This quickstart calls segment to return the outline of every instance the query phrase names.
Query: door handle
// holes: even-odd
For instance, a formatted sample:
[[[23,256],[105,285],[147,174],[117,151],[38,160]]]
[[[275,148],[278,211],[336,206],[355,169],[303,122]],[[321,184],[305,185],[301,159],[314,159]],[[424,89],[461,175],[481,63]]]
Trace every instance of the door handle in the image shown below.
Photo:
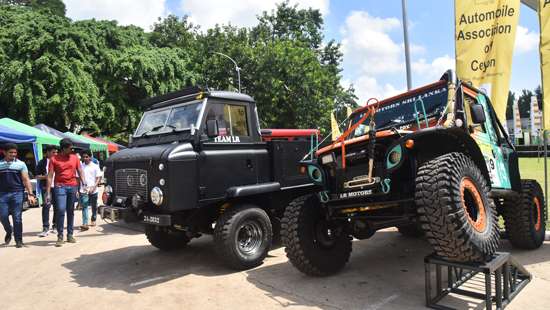
[[[246,166],[248,169],[252,169],[253,167],[252,161],[251,159],[247,159],[246,162]]]

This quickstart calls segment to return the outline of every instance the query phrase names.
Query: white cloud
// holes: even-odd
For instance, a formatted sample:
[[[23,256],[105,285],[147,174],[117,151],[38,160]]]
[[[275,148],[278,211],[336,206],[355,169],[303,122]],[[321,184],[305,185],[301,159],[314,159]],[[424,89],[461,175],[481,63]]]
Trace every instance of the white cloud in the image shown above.
[[[403,43],[395,42],[390,36],[390,32],[400,29],[401,24],[398,18],[383,18],[371,16],[367,11],[353,11],[346,19],[344,24],[340,30],[342,37],[342,47],[344,72],[350,73],[354,77],[342,82],[346,86],[353,83],[360,106],[364,105],[369,98],[384,99],[402,91],[389,83],[379,83],[379,77],[404,72],[403,53]],[[422,53],[426,50],[418,45],[412,45],[411,52],[416,53]]]
[[[181,0],[181,7],[184,13],[189,15],[190,20],[195,24],[199,25],[204,29],[212,28],[217,24],[230,24],[238,26],[249,27],[254,25],[258,22],[256,16],[260,14],[264,11],[270,11],[275,8],[277,3],[283,2],[283,0],[243,0],[237,1],[215,0]],[[329,4],[330,0],[291,0],[290,5],[297,4],[299,8],[308,8],[319,9],[324,16],[329,13]]]
[[[417,61],[412,62],[411,67],[413,76],[419,79],[423,84],[432,82],[440,78],[443,73],[449,69],[455,69],[455,59],[447,55],[443,55],[445,56],[435,58],[432,62],[427,62],[426,59],[422,58]]]
[[[94,18],[100,20],[117,20],[120,25],[128,25],[132,24],[141,27],[148,32],[155,21],[156,22],[158,17],[163,17],[167,15],[166,0],[74,0],[64,0],[67,12],[67,16],[75,20],[90,19]]]
[[[404,45],[403,41],[396,41],[390,36],[395,30],[397,37],[402,38],[401,21],[393,17],[387,18],[375,17],[364,11],[353,11],[346,19],[341,29],[344,73],[346,78],[342,85],[353,83],[359,101],[362,105],[371,97],[383,99],[405,91],[404,87],[406,80]],[[425,55],[428,51],[425,46],[411,43],[410,47],[412,59],[412,74],[414,85],[423,85],[437,80],[446,70],[455,68],[455,60],[451,56],[446,55],[430,60],[425,57],[415,60],[415,56]]]
[[[400,21],[396,18],[384,18],[374,17],[365,11],[354,11],[347,17],[344,25],[341,30],[342,36],[342,50],[344,54],[344,62],[349,65],[355,66],[364,73],[369,74],[395,73],[403,70],[403,64],[401,61],[403,51],[402,45],[393,41],[389,34],[390,31],[400,28]]]
[[[529,29],[520,25],[517,26],[515,45],[514,51],[518,53],[524,53],[532,51],[537,49],[539,45],[539,35],[537,32],[529,31]]]
[[[425,54],[427,51],[425,47],[421,45],[417,45],[417,44],[412,43],[409,45],[410,49],[410,53],[414,55],[415,54],[422,55],[420,54]],[[404,50],[404,44],[403,42],[402,47]]]
[[[355,92],[358,98],[358,104],[363,107],[367,102],[368,99],[373,98],[380,100],[387,98],[405,91],[404,89],[399,89],[395,88],[392,84],[387,83],[382,85],[378,82],[376,78],[367,75],[363,75],[353,81]],[[353,82],[349,80],[343,80],[342,85],[346,88]]]

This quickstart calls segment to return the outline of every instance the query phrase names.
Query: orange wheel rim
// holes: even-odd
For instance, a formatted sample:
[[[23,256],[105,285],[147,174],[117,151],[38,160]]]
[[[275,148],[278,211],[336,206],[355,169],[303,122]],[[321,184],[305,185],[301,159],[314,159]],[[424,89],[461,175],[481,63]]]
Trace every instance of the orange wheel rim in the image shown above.
[[[536,209],[537,215],[537,216],[535,224],[535,228],[538,232],[541,229],[542,223],[541,205],[539,200],[538,197],[534,197],[533,200]]]
[[[481,195],[475,184],[471,178],[466,177],[461,181],[460,191],[462,200],[462,204],[465,210],[468,221],[476,231],[481,232],[485,231],[486,227],[487,227],[486,212]]]

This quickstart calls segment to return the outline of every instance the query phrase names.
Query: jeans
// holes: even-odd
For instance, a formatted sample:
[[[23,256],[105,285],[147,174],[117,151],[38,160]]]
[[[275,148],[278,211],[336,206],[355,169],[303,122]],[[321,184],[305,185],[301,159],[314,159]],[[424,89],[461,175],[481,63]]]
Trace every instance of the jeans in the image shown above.
[[[22,242],[22,216],[24,191],[19,191],[17,192],[0,192],[0,219],[5,230],[8,235],[14,234],[15,242]],[[11,213],[13,220],[13,231],[9,220],[9,216]]]
[[[88,225],[88,206],[91,206],[92,210],[92,219],[91,217],[92,222],[96,222],[97,212],[97,205],[98,193],[90,194],[80,193],[80,203],[82,207],[82,224],[84,225]]]
[[[67,236],[73,236],[74,216],[74,204],[76,200],[77,186],[58,186],[56,185],[54,189],[54,194],[56,198],[57,210],[56,226],[58,234],[58,237],[63,237],[63,233],[65,217],[65,212],[67,215]]]
[[[52,195],[51,203],[49,204],[46,203],[46,189],[42,189],[42,198],[44,202],[43,206],[42,207],[42,216],[43,230],[48,230],[49,228],[49,215],[50,207],[52,207],[53,211],[52,226],[55,227],[56,220],[57,216],[57,212],[55,195]]]

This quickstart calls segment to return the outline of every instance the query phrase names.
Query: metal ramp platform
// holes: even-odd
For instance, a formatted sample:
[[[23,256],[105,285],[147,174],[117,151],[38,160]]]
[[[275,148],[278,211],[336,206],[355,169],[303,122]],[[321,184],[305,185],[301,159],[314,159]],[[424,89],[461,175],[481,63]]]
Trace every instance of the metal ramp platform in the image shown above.
[[[497,252],[490,261],[483,263],[457,263],[447,261],[433,254],[426,256],[424,260],[425,270],[425,286],[426,306],[435,309],[449,310],[455,308],[439,304],[446,296],[452,293],[484,300],[486,309],[493,309],[493,302],[497,309],[504,309],[511,301],[531,280],[531,274],[516,260],[508,252]],[[435,279],[432,273],[433,267],[435,267]]]

